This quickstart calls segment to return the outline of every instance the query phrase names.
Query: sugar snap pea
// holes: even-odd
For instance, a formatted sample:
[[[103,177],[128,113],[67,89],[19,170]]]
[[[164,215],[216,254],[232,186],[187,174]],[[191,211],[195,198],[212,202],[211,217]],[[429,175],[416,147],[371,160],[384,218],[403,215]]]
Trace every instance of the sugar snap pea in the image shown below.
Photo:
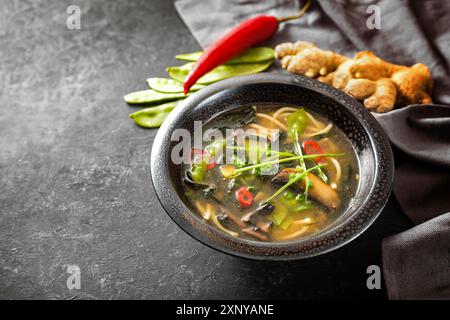
[[[248,49],[244,52],[236,57],[229,60],[225,64],[229,65],[247,63],[255,63],[262,62],[270,60],[274,58],[274,50],[269,47],[256,47]],[[193,62],[198,60],[203,53],[203,51],[199,51],[191,53],[177,55],[175,58],[179,60],[188,61]]]
[[[124,96],[124,100],[129,104],[156,104],[162,102],[174,100],[186,97],[185,93],[164,93],[149,89],[149,90],[138,91],[130,93]]]
[[[150,88],[156,91],[164,93],[182,93],[183,91],[183,83],[180,82],[172,79],[166,78],[159,78],[155,77],[153,78],[149,78],[148,77],[147,82]],[[190,90],[192,92],[200,90],[200,89],[206,87],[203,85],[195,84],[197,85],[192,86]]]
[[[217,67],[200,78],[197,82],[197,84],[202,84],[206,85],[217,81],[236,76],[252,74],[261,72],[267,69],[273,63],[273,59],[268,61],[259,63],[254,63],[231,65],[221,65]],[[186,77],[189,73],[194,64],[195,63],[188,63],[182,66],[170,67],[166,68],[166,70],[172,79],[183,82]]]
[[[139,126],[147,128],[156,128],[160,126],[172,110],[177,106],[180,101],[183,101],[183,99],[178,100],[166,103],[160,105],[142,109],[129,115]]]

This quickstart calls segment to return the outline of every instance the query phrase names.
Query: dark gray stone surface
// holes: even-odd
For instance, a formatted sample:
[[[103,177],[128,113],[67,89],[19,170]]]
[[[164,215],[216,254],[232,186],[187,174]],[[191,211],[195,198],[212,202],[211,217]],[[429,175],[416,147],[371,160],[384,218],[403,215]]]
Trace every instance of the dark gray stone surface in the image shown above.
[[[0,298],[88,299],[195,298],[202,299],[229,298],[385,298],[385,290],[369,291],[366,287],[366,267],[372,264],[381,264],[380,244],[383,237],[406,229],[410,226],[393,197],[375,224],[357,240],[333,253],[306,261],[275,263],[267,263],[237,259],[214,251],[190,238],[169,219],[156,198],[149,179],[150,150],[156,131],[138,128],[127,116],[134,110],[122,101],[123,94],[146,87],[145,80],[150,75],[164,75],[164,67],[177,63],[173,58],[174,54],[198,50],[197,45],[175,12],[171,1],[55,1],[14,0],[1,2],[0,11],[0,154]],[[80,4],[82,30],[66,29],[66,7],[71,4]],[[68,290],[66,265],[77,264],[81,270],[81,290]]]

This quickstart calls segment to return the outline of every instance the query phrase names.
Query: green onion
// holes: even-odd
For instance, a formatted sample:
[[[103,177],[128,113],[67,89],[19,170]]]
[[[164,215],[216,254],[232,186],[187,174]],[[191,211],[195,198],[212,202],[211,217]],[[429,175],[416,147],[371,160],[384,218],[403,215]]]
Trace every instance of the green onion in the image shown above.
[[[326,183],[328,183],[329,180],[327,176],[322,169],[319,168],[317,171],[317,175]],[[316,163],[314,160],[313,162],[314,166]]]
[[[259,164],[251,165],[233,170],[233,174],[236,175],[236,174],[257,168],[276,164],[281,163],[293,161],[301,159],[309,159],[319,157],[317,156],[324,157],[334,157],[346,155],[344,153],[330,154],[332,153],[328,154],[317,154],[298,156],[291,157],[270,161]],[[321,167],[323,166],[321,165],[316,165],[318,166],[314,166],[314,168]]]
[[[192,165],[191,175],[193,180],[198,183],[202,183],[205,176],[206,175],[207,163],[204,159],[200,163]]]
[[[276,153],[277,155],[290,157],[295,156],[296,156],[296,154],[288,152],[284,152],[272,150],[270,149],[266,149],[266,152],[269,153]],[[236,146],[226,146],[227,149],[238,150],[246,150],[244,151],[255,150],[260,151],[261,148],[252,148]]]
[[[306,176],[307,176],[307,173],[315,170],[322,167],[326,166],[326,164],[321,164],[310,168],[300,173],[295,174],[294,178],[290,179],[287,183],[280,188],[270,197],[261,203],[261,205],[266,203],[269,202],[276,197],[293,184],[299,181]]]
[[[299,156],[303,156],[302,150],[298,139],[299,134],[298,129],[299,128],[295,127],[293,129],[295,135],[294,139],[294,146],[296,150],[296,152]],[[305,180],[305,188],[304,192],[305,198],[305,203],[308,203],[309,182],[309,179],[306,175]],[[300,161],[299,162],[303,171],[307,170],[306,169],[306,165],[305,162],[303,158],[302,158],[298,160]],[[306,114],[303,109],[299,109],[303,111],[302,115],[304,116]],[[306,118],[305,116],[305,121],[304,125],[306,125]],[[303,127],[302,131],[305,128]]]

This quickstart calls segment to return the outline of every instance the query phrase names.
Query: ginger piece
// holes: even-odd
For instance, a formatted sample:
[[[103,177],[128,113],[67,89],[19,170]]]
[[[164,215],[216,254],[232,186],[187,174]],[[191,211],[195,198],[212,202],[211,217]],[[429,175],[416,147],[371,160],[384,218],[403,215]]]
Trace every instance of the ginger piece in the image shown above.
[[[432,89],[432,77],[426,65],[419,63],[410,67],[406,67],[394,73],[391,78],[396,85],[397,89],[399,92],[399,102],[401,105],[416,104],[431,104],[432,100],[429,95]]]
[[[333,71],[347,58],[331,51],[327,51],[319,49],[313,44],[307,42],[299,41],[295,43],[285,43],[278,45],[275,49],[275,56],[277,59],[281,59],[281,65],[290,72],[295,73],[302,74],[309,77],[314,78],[318,76],[324,76]]]
[[[286,56],[293,56],[307,48],[311,48],[316,47],[313,43],[302,41],[298,41],[294,43],[283,43],[276,46],[275,51],[275,57],[276,59],[280,59]]]
[[[369,97],[364,100],[364,104],[367,109],[382,113],[390,111],[393,109],[396,101],[397,92],[395,84],[391,79],[387,78],[381,78],[375,82],[375,89],[373,94]]]
[[[394,71],[398,70],[398,66],[386,62],[382,60],[370,51],[362,51],[357,53],[353,59],[349,59],[339,66],[335,73],[335,77],[333,83],[334,88],[344,89],[349,81],[352,79],[366,79],[375,81],[381,78],[389,78]],[[355,96],[356,99],[362,100],[357,97]]]
[[[287,69],[294,56],[293,55],[290,55],[283,57],[280,59],[280,63],[283,69]]]
[[[352,96],[356,99],[359,100],[363,100],[370,96],[374,93],[376,86],[374,81],[367,79],[350,79],[346,85],[343,91]]]
[[[357,53],[353,59],[348,59],[338,67],[335,73],[333,84],[335,88],[343,90],[351,79],[367,79],[375,81],[381,78],[390,76],[394,70],[393,65],[386,63],[375,55],[373,52],[367,51],[363,51]]]
[[[300,73],[312,78],[319,76],[323,76],[336,69],[339,64],[341,60],[334,53],[330,51],[323,51],[319,49],[315,48],[308,48],[299,53],[294,56],[287,67],[287,71],[294,73]],[[306,63],[298,63],[298,61],[309,61]]]
[[[350,72],[354,78],[362,78],[371,80],[375,81],[381,78],[390,78],[394,72],[398,70],[403,67],[389,63],[383,60],[376,56],[373,52],[369,51],[363,51],[357,53],[353,59],[353,63],[349,69],[349,73]]]
[[[347,84],[349,80],[353,78],[352,74],[350,73],[350,69],[355,60],[349,59],[348,59],[338,67],[334,73],[333,81],[332,86],[338,89],[344,89]]]
[[[432,78],[428,68],[423,64],[416,64],[411,67],[393,64],[383,60],[370,51],[360,51],[352,59],[330,51],[323,50],[308,42],[299,41],[294,43],[283,43],[275,48],[275,57],[281,60],[282,67],[290,72],[307,76],[323,82],[343,91],[357,99],[363,101],[366,108],[378,112],[386,112],[390,110],[396,105],[402,105],[419,103],[424,104],[432,103],[430,96],[432,85]]]
[[[331,72],[324,76],[320,76],[316,79],[331,86],[333,85],[334,78],[335,74],[335,72]]]

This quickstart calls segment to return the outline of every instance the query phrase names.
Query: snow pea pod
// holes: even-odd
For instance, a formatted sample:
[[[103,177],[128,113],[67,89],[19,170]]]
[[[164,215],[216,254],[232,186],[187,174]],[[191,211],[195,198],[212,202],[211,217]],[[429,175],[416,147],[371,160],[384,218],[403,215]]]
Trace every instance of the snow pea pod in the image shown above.
[[[164,93],[182,93],[183,91],[183,83],[180,82],[172,79],[166,78],[160,78],[154,77],[156,78],[149,78],[148,77],[147,82],[150,88],[156,91]],[[190,90],[190,92],[192,92],[200,90],[200,89],[205,87],[204,85],[200,85],[196,84],[197,85],[192,86]]]
[[[210,84],[217,81],[236,76],[252,74],[258,73],[263,71],[270,67],[273,62],[273,59],[268,61],[259,63],[240,64],[234,65],[221,65],[207,73],[198,80],[196,84]],[[166,68],[166,70],[172,79],[182,82],[184,82],[184,80],[187,76],[195,63],[188,63],[182,66],[170,67]]]
[[[308,120],[305,110],[301,108],[289,115],[287,119],[288,129],[288,136],[292,139],[298,141],[298,135],[301,134],[304,130],[307,124]]]
[[[185,93],[164,93],[153,90],[149,89],[151,90],[146,90],[133,92],[128,94],[124,96],[124,100],[129,104],[155,104],[178,99],[186,97]]]
[[[251,48],[246,50],[246,51],[232,59],[226,62],[225,64],[230,65],[236,64],[251,63],[255,63],[262,62],[270,60],[274,58],[274,50],[269,47],[257,47]],[[198,60],[203,53],[203,51],[198,51],[196,52],[190,53],[177,55],[175,58],[179,60],[194,62]]]
[[[170,102],[156,106],[143,109],[133,113],[128,116],[133,119],[139,126],[147,128],[156,128],[160,126],[172,110],[177,106],[180,101],[184,101],[181,99],[179,100]]]

